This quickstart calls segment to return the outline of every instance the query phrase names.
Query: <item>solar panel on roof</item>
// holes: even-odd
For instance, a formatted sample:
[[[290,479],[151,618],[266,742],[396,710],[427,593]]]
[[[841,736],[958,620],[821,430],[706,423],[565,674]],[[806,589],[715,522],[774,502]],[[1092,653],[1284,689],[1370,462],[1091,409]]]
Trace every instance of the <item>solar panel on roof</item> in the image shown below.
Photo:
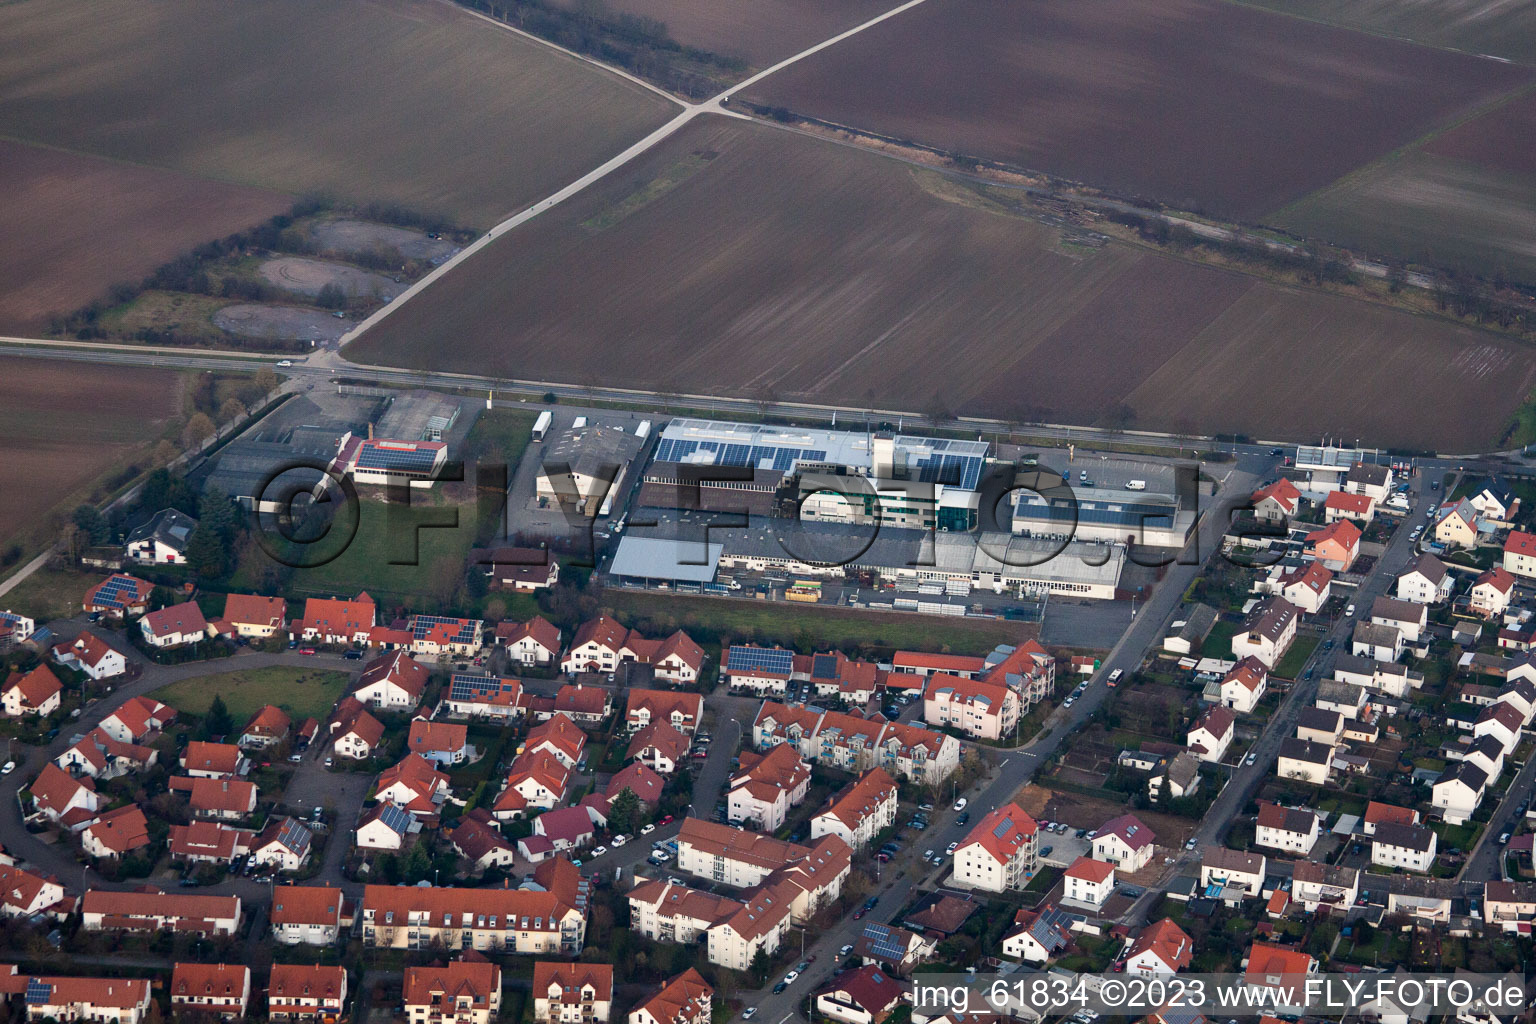
[[[817,655],[813,657],[812,676],[819,679],[832,679],[837,677],[837,658],[832,655]]]
[[[778,674],[789,675],[793,670],[793,652],[780,648],[764,648],[745,646],[733,646],[728,655],[727,668],[728,672],[746,672],[759,669]]]
[[[478,675],[454,675],[451,680],[450,699],[463,701],[492,698],[504,692],[515,691],[518,687],[516,680],[503,680],[498,677]]]
[[[402,835],[408,832],[411,818],[409,813],[395,804],[386,804],[382,809],[379,816],[381,821],[392,830]]]
[[[1009,832],[1012,831],[1014,826],[1011,817],[1004,817],[994,829],[993,832],[994,837],[1001,839]]]
[[[868,942],[868,951],[877,957],[899,962],[906,955],[906,946],[893,936],[891,929],[884,925],[876,924],[865,925],[864,937]]]
[[[30,1005],[46,1005],[51,998],[53,987],[50,983],[38,978],[31,978],[28,982],[25,993],[25,1001]]]
[[[427,447],[384,447],[365,445],[359,453],[355,464],[360,468],[381,469],[428,470],[435,464],[440,449]]]

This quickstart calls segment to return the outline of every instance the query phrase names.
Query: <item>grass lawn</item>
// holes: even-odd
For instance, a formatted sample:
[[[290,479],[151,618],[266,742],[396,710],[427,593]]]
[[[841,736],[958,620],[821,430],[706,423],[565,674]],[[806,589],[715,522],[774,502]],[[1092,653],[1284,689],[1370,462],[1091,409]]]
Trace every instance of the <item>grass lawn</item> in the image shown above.
[[[159,689],[151,695],[182,712],[204,714],[211,705],[215,696],[221,696],[236,724],[242,724],[265,704],[277,704],[297,722],[307,717],[325,718],[345,689],[351,677],[345,672],[272,666],[264,668],[232,671],[182,680]]]
[[[1299,675],[1304,664],[1318,644],[1320,638],[1312,636],[1296,638],[1275,669],[1275,674],[1281,678],[1294,679]]]
[[[1241,622],[1218,621],[1214,625],[1201,647],[1201,657],[1228,659],[1232,658],[1231,640],[1241,628]]]
[[[529,409],[501,409],[487,410],[481,413],[466,438],[463,448],[465,462],[489,465],[499,462],[506,464],[509,475],[514,471],[531,438],[532,426],[538,414],[536,406]],[[467,464],[466,469],[472,472],[472,467]]]
[[[0,608],[10,609],[34,618],[39,624],[53,619],[70,617],[81,612],[85,591],[110,575],[105,570],[86,573],[49,568],[44,566],[0,597]]]
[[[706,633],[723,645],[736,642],[780,643],[804,651],[855,644],[893,651],[903,649],[981,655],[1002,643],[1019,643],[1038,634],[1036,625],[992,620],[927,616],[917,614],[736,599],[676,596],[664,593],[607,590],[601,600],[623,620],[667,616],[701,640]]]
[[[365,590],[383,605],[397,604],[422,612],[445,610],[457,594],[476,531],[476,505],[448,505],[438,493],[413,493],[410,505],[390,505],[381,499],[363,496],[358,507],[356,536],[340,555],[324,565],[294,571],[291,589],[299,595],[331,594],[349,596]]]

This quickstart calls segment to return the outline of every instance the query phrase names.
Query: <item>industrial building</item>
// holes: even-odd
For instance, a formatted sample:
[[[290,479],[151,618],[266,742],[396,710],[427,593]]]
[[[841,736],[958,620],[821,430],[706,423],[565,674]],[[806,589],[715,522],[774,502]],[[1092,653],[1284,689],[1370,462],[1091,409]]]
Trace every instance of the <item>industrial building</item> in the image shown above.
[[[1019,535],[1051,539],[1071,538],[1112,543],[1132,543],[1138,546],[1181,549],[1187,541],[1197,518],[1193,507],[1182,507],[1178,494],[1073,485],[1056,493],[1045,487],[1042,492],[1023,488],[1016,492],[1012,510],[1012,532]]]
[[[623,482],[629,478],[631,464],[644,447],[645,439],[637,433],[629,433],[618,427],[589,424],[583,417],[546,443],[536,483],[536,493],[539,498],[571,507],[588,516],[606,515],[611,499],[622,492]]]

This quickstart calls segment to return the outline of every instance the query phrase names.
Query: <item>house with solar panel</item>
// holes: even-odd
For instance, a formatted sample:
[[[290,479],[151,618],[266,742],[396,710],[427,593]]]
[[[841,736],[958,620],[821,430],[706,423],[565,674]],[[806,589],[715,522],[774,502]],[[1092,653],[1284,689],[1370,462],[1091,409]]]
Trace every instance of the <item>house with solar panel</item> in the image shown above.
[[[412,836],[420,832],[422,825],[410,812],[390,801],[381,801],[365,813],[355,829],[354,842],[358,849],[371,851],[398,852],[406,846]]]
[[[1013,960],[1042,965],[1071,947],[1073,924],[1083,920],[1053,905],[1046,905],[1036,909],[1022,908],[1016,913],[1013,927],[1005,936],[1002,943],[1003,956]]]
[[[416,655],[461,657],[467,658],[477,656],[482,646],[483,620],[426,615],[414,615],[408,620],[407,629],[412,635],[412,652]]]
[[[923,936],[900,927],[872,922],[866,922],[860,935],[855,941],[853,956],[859,958],[867,965],[880,965],[895,974],[905,977],[919,964],[933,956],[937,943]]]
[[[455,717],[509,721],[523,716],[525,712],[521,682],[515,678],[501,677],[480,673],[455,673],[451,677],[447,694],[439,708],[439,713]]]
[[[27,641],[36,632],[35,619],[10,610],[0,610],[0,651],[4,651]]]
[[[121,620],[144,614],[148,609],[149,600],[154,588],[153,584],[124,573],[114,573],[101,582],[88,589],[83,600],[83,611],[113,620]]]
[[[1012,734],[1020,719],[1020,702],[1017,694],[1002,683],[983,679],[966,679],[937,672],[930,677],[924,693],[924,721],[929,725],[954,728],[971,737],[990,740],[997,740]]]
[[[27,1020],[100,1021],[115,1024],[138,1024],[148,1018],[152,1001],[151,982],[145,979],[21,975],[14,964],[0,965],[0,994],[8,999],[21,995]]]
[[[351,476],[357,484],[376,486],[397,486],[430,487],[446,463],[448,446],[443,441],[416,441],[374,438],[371,427],[367,438],[348,432],[341,437],[332,470],[346,476]]]
[[[258,864],[271,866],[278,871],[292,872],[300,870],[308,861],[313,845],[313,835],[309,827],[292,817],[286,817],[269,824],[254,841],[251,848],[251,860]]]
[[[1156,834],[1133,814],[1125,814],[1112,819],[1099,828],[1092,842],[1093,858],[1113,864],[1124,872],[1131,873],[1139,870],[1151,862],[1155,849]]]
[[[952,881],[960,887],[995,892],[1024,889],[1038,864],[1038,823],[1015,803],[1010,802],[991,811],[973,826],[954,852]]]
[[[190,536],[197,527],[197,520],[173,508],[167,508],[156,513],[152,518],[129,533],[126,540],[126,556],[129,560],[143,564],[176,564],[184,562]]]
[[[728,650],[722,672],[730,688],[736,692],[749,692],[759,696],[783,694],[794,675],[795,653],[791,650],[780,647],[764,647],[753,645],[733,645]]]

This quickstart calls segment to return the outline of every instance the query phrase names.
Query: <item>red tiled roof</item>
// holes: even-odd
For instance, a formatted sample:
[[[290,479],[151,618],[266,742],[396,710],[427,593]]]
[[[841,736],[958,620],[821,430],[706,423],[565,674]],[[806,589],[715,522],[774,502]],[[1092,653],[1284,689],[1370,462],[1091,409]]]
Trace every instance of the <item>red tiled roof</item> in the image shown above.
[[[256,784],[247,780],[234,778],[210,778],[177,776],[170,779],[170,788],[174,791],[189,793],[189,804],[194,810],[208,812],[246,814],[254,808],[257,792]]]
[[[688,736],[677,729],[668,720],[662,719],[653,721],[635,734],[626,752],[626,758],[637,758],[647,749],[655,748],[661,756],[675,762],[680,762],[688,751],[690,742]]]
[[[962,841],[957,851],[973,845],[979,845],[1000,863],[1006,863],[1038,833],[1037,822],[1016,804],[1010,802],[991,811],[976,824]]]
[[[1133,851],[1155,844],[1155,833],[1138,818],[1131,814],[1124,814],[1110,820],[1099,828],[1096,840],[1111,835],[1117,836]]]
[[[136,737],[142,737],[155,728],[160,728],[174,720],[177,711],[148,697],[138,696],[125,701],[109,718],[118,720]]]
[[[198,605],[194,602],[190,601],[166,607],[149,613],[142,620],[153,636],[159,637],[171,634],[206,633],[207,623]]]
[[[419,701],[429,678],[429,671],[403,651],[395,651],[370,661],[359,678],[353,692],[365,689],[381,682],[387,682],[403,690],[414,703]]]
[[[898,669],[908,668],[957,673],[979,673],[985,669],[985,659],[979,657],[948,654],[936,654],[906,651],[897,651],[892,657],[892,666]]]
[[[1067,877],[1082,879],[1094,883],[1101,883],[1106,879],[1110,877],[1114,870],[1114,865],[1084,856],[1080,856],[1067,868],[1065,873]]]
[[[611,1002],[613,990],[613,966],[608,964],[535,961],[532,990],[535,997],[545,997],[556,1003],[580,1004],[583,1000],[582,989],[589,987],[593,989],[592,1000]]]
[[[346,988],[346,969],[340,965],[311,965],[274,963],[271,969],[268,991],[269,999],[293,1003],[310,1003],[334,1001],[339,999]]]
[[[62,688],[56,676],[44,664],[40,664],[26,674],[12,674],[5,684],[4,692],[10,692],[13,688],[18,690],[26,706],[34,708],[41,707],[44,703],[60,693]]]
[[[127,574],[115,573],[87,590],[84,600],[84,605],[87,610],[98,609],[118,609],[143,605],[147,602],[153,590],[153,584]],[[97,599],[99,592],[110,584],[120,580],[126,580],[132,584],[132,588],[122,591],[110,604],[98,604]]]
[[[642,803],[655,807],[659,801],[666,784],[660,775],[641,762],[632,762],[613,776],[604,791],[604,795],[610,799],[614,799],[625,789],[631,790]]]
[[[247,724],[240,735],[273,736],[281,736],[291,727],[291,720],[287,714],[274,705],[269,704],[260,709]]]
[[[242,624],[263,628],[282,627],[286,619],[286,602],[283,598],[244,594],[228,594],[222,618],[230,623],[238,625]]]
[[[515,644],[526,638],[530,638],[553,653],[558,653],[560,642],[560,630],[542,616],[536,616],[524,622],[503,622],[496,625],[495,636],[508,646]]]
[[[467,744],[467,726],[462,723],[439,722],[419,718],[412,721],[409,729],[407,749],[413,753],[443,752],[452,753],[463,750]]]
[[[371,629],[376,623],[376,605],[365,591],[352,600],[311,598],[306,601],[302,623],[302,629],[314,629],[325,635],[351,636],[356,633]]]
[[[1536,534],[1518,530],[1511,530],[1506,539],[1504,546],[1504,552],[1536,557]]]
[[[456,1000],[462,997],[469,999],[471,1008],[478,1010],[489,1010],[491,993],[501,988],[501,969],[499,965],[482,960],[457,960],[443,966],[421,967],[407,967],[404,974],[403,1001],[407,1007],[436,1005],[443,1010],[453,1007]]]
[[[147,829],[147,819],[137,804],[129,804],[102,815],[85,830],[95,841],[120,855],[150,844]]]
[[[697,725],[703,709],[703,698],[701,694],[687,692],[636,688],[629,691],[627,703],[627,719],[634,721],[638,711],[648,710],[651,720],[669,719],[674,712],[680,712],[683,720]]]
[[[1171,918],[1164,918],[1144,930],[1137,938],[1128,956],[1132,958],[1146,952],[1151,952],[1163,962],[1177,971],[1188,967],[1192,960],[1192,939]]]
[[[1341,491],[1334,491],[1329,493],[1324,503],[1326,509],[1330,509],[1351,515],[1365,515],[1371,512],[1374,505],[1374,499],[1367,495],[1357,494]]]
[[[270,919],[273,925],[336,925],[341,919],[344,899],[342,891],[338,888],[326,885],[279,885],[274,888]]]
[[[1501,567],[1494,567],[1480,574],[1473,583],[1473,588],[1484,586],[1489,586],[1501,594],[1509,594],[1515,584],[1515,576]]]
[[[198,741],[194,740],[189,742],[182,760],[184,768],[189,771],[200,771],[231,775],[237,774],[242,755],[238,747],[233,744]]]

